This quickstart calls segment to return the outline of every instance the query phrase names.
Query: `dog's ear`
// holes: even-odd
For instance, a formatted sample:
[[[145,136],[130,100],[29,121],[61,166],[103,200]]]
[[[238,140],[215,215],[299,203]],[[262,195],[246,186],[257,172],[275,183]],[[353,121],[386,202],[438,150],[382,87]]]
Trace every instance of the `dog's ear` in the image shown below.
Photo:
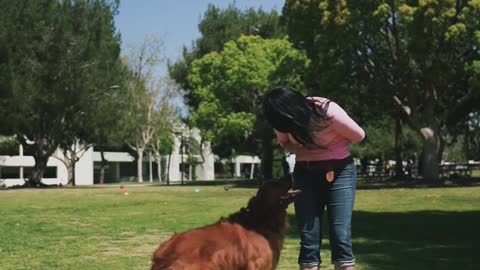
[[[286,208],[288,207],[288,205],[292,203],[295,199],[301,192],[301,190],[289,190],[287,193],[280,198],[280,205]]]
[[[258,204],[257,200],[258,202],[258,200],[257,196],[255,196],[251,198],[250,199],[248,203],[248,206],[246,206],[250,209],[256,209]]]

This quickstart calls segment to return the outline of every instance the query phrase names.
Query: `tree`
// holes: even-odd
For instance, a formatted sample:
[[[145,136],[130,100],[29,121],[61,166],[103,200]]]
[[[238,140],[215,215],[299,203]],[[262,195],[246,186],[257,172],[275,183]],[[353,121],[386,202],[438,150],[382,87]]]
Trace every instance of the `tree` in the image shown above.
[[[472,160],[480,160],[480,112],[477,112],[470,114],[468,119],[467,124],[464,130],[464,149],[467,159]]]
[[[460,161],[475,160],[480,160],[480,113],[476,111],[469,114],[464,121],[459,121],[452,127],[448,137],[446,138],[445,149],[446,160],[449,161],[456,160]]]
[[[69,144],[65,146],[61,147],[62,151],[62,156],[56,156],[55,153],[51,156],[56,158],[62,162],[66,166],[68,174],[68,183],[75,187],[76,183],[76,176],[75,178],[76,170],[76,164],[88,150],[88,149],[92,147],[92,144],[88,144],[79,140],[77,142],[71,145]]]
[[[148,36],[142,43],[137,46],[132,47],[126,63],[132,73],[128,77],[128,101],[124,109],[127,111],[122,120],[121,128],[124,139],[128,146],[137,153],[137,177],[139,182],[143,182],[143,155],[155,132],[154,111],[154,107],[155,97],[160,89],[159,82],[155,77],[155,71],[162,59],[163,46],[161,40],[154,36]]]
[[[153,112],[153,98],[146,91],[142,83],[139,83],[131,86],[129,98],[130,101],[125,108],[128,112],[122,120],[122,126],[126,144],[134,151],[136,152],[137,164],[137,178],[139,183],[143,182],[143,156],[146,148],[152,138],[154,133]]]
[[[156,102],[153,117],[154,132],[150,144],[150,150],[154,157],[157,163],[159,181],[163,181],[162,176],[162,167],[161,156],[169,153],[173,150],[174,140],[173,136],[174,132],[174,125],[178,117],[178,109],[173,103],[178,93],[176,84],[172,80],[166,79],[160,82],[160,87],[155,98]]]
[[[227,42],[224,48],[220,53],[212,52],[193,62],[188,79],[192,89],[192,94],[199,102],[198,109],[191,113],[191,119],[193,124],[201,129],[203,138],[212,142],[215,153],[225,157],[244,151],[262,155],[262,169],[265,178],[270,178],[272,173],[273,137],[273,131],[261,117],[257,117],[260,113],[260,106],[263,94],[274,86],[287,85],[304,91],[303,76],[309,64],[304,54],[294,49],[286,39],[278,39],[266,40],[256,36],[242,36],[238,40]]]
[[[351,0],[335,1],[317,0],[311,1],[287,0],[283,11],[288,33],[293,43],[298,47],[307,50],[319,89],[330,89],[338,86],[346,94],[356,98],[363,94],[369,99],[363,104],[368,104],[370,112],[376,114],[387,112],[396,117],[401,117],[392,108],[395,103],[404,116],[407,123],[421,136],[423,143],[423,178],[427,180],[436,180],[439,176],[438,164],[441,158],[443,138],[446,134],[446,127],[464,118],[480,104],[479,78],[480,72],[479,52],[480,38],[480,2],[476,0],[440,1],[355,1]]]
[[[378,159],[383,162],[388,160],[395,159],[396,163],[395,168],[399,168],[400,172],[396,171],[395,174],[396,178],[401,179],[404,175],[403,167],[396,157],[397,151],[400,151],[406,157],[414,157],[416,152],[421,148],[419,138],[410,128],[406,127],[401,130],[399,135],[402,137],[402,141],[397,141],[397,132],[394,127],[397,124],[388,117],[383,120],[376,122],[370,121],[368,125],[364,126],[365,132],[368,135],[361,144],[352,145],[352,154],[361,159],[368,159],[366,160]]]
[[[110,90],[109,86],[117,84],[113,66],[119,64],[120,38],[114,27],[113,16],[117,13],[118,1],[96,0],[74,1],[65,1],[43,0],[39,1],[23,0],[21,1],[2,1],[2,28],[4,32],[0,33],[1,55],[0,69],[2,69],[1,88],[8,90],[4,109],[9,120],[9,131],[15,134],[27,151],[32,153],[36,162],[29,180],[35,185],[40,184],[48,159],[61,144],[73,143],[83,136],[72,131],[88,110],[90,102]],[[99,76],[109,74],[109,80],[99,79]]]
[[[89,126],[86,132],[86,138],[85,143],[90,143],[94,145],[100,153],[101,159],[100,166],[99,183],[103,184],[105,180],[105,168],[108,162],[105,157],[104,150],[112,147],[119,148],[125,144],[121,131],[119,127],[124,116],[127,112],[124,108],[128,102],[128,89],[127,80],[130,70],[123,64],[118,66],[118,70],[115,74],[120,77],[118,84],[110,87],[117,90],[113,92],[108,91],[104,98],[92,100],[90,104],[91,108],[88,112]]]
[[[116,54],[117,59],[103,69],[98,69],[95,77],[91,79],[93,85],[98,88],[89,98],[87,102],[82,106],[82,110],[76,117],[72,119],[68,129],[62,139],[59,146],[63,151],[63,156],[61,160],[67,167],[69,174],[69,181],[74,187],[76,184],[75,165],[88,150],[95,145],[100,146],[100,150],[102,159],[101,164],[101,184],[104,180],[104,168],[106,164],[103,150],[105,146],[116,144],[120,144],[118,132],[112,132],[118,124],[121,116],[124,112],[122,108],[126,101],[127,95],[125,78],[128,77],[128,71]],[[108,61],[109,54],[98,55],[100,61]]]
[[[163,182],[164,181],[162,177],[162,161],[161,157],[164,155],[168,155],[173,149],[173,145],[174,143],[172,133],[168,128],[160,129],[155,132],[153,136],[152,140],[150,144],[150,148],[153,155],[157,164],[159,182]]]
[[[169,63],[169,74],[182,88],[186,90],[185,97],[188,104],[194,111],[197,107],[199,102],[191,91],[192,89],[187,78],[192,62],[211,52],[220,52],[226,42],[238,39],[242,35],[257,35],[265,39],[272,38],[280,38],[285,36],[285,32],[279,21],[280,15],[274,10],[266,12],[261,9],[256,10],[252,8],[245,10],[241,10],[233,5],[229,5],[226,9],[221,9],[210,4],[198,26],[201,37],[194,41],[192,49],[183,48],[183,58],[173,63]]]
[[[63,137],[63,139],[59,146],[63,153],[62,157],[56,157],[64,163],[68,170],[68,180],[74,187],[76,184],[75,174],[76,164],[89,149],[94,146],[98,147],[101,155],[99,183],[103,184],[105,176],[105,167],[108,161],[105,158],[104,149],[110,147],[118,147],[124,144],[117,129],[119,123],[125,110],[122,109],[127,99],[124,78],[126,77],[121,77],[115,81],[119,84],[111,86],[96,97],[91,99],[79,116],[74,119],[68,131],[68,135]],[[125,67],[120,64],[115,66],[119,70],[114,73],[116,77],[121,75],[128,76]],[[102,77],[103,80],[109,81],[108,77]]]

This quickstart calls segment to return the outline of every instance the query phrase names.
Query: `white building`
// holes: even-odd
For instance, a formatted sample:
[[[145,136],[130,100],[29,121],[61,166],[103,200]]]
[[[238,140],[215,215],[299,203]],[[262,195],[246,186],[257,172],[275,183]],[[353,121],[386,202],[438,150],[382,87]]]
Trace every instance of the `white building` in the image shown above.
[[[215,180],[215,157],[208,142],[200,144],[201,139],[198,129],[184,130],[176,134],[174,149],[171,155],[162,157],[162,180],[168,177],[171,183],[179,182],[183,180]],[[11,156],[0,155],[0,184],[9,187],[24,184],[35,163],[33,157],[24,155],[22,146],[19,146],[19,155]],[[106,183],[111,182],[130,181],[136,179],[136,165],[135,158],[126,152],[104,152],[104,156],[107,161]],[[92,147],[85,151],[81,156],[75,167],[75,177],[76,185],[92,185],[98,182],[98,173],[102,155]],[[62,151],[57,150],[48,161],[46,172],[41,182],[48,185],[68,185],[68,171]],[[235,166],[235,177],[242,177],[241,167],[249,166],[250,175],[253,175],[254,165],[260,163],[259,157],[252,156],[240,156],[231,161]],[[158,170],[154,159],[147,155],[144,159],[144,181],[159,181]],[[194,165],[189,161],[196,160]],[[186,151],[187,146],[190,150]]]
[[[256,156],[252,156],[240,155],[235,158],[231,161],[235,166],[235,172],[234,176],[237,177],[247,177],[251,179],[253,179],[256,172],[255,169],[260,163],[260,159]]]

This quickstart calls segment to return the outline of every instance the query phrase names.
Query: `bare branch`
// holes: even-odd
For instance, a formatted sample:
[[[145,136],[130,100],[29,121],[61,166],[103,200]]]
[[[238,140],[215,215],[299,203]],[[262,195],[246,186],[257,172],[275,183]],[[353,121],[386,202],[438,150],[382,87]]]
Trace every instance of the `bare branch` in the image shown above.
[[[403,105],[403,104],[397,96],[394,96],[393,98],[395,102],[396,102],[398,106],[399,105],[404,113],[408,116],[412,115],[411,114],[411,110],[410,107]]]

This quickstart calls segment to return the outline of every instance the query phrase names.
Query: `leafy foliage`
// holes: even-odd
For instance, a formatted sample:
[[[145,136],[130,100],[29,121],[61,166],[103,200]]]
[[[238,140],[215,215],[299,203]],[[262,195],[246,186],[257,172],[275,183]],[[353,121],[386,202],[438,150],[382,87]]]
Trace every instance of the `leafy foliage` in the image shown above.
[[[352,153],[357,157],[370,159],[381,158],[384,160],[395,160],[395,145],[394,122],[391,118],[387,118],[377,122],[372,122],[368,125],[364,127],[365,131],[368,135],[361,144],[352,145]],[[403,156],[407,157],[412,156],[421,149],[421,141],[416,132],[408,127],[403,127],[401,135],[402,138],[400,148]]]
[[[192,88],[187,77],[193,61],[202,57],[211,52],[220,52],[228,41],[236,40],[242,35],[257,35],[265,39],[272,38],[279,38],[285,36],[285,32],[279,21],[279,14],[274,10],[266,12],[261,9],[256,10],[252,8],[245,10],[241,10],[233,5],[228,6],[226,9],[221,9],[213,5],[209,5],[198,27],[201,34],[201,37],[194,41],[192,49],[183,48],[183,58],[174,63],[169,63],[169,74],[183,89],[188,90],[185,95],[186,101],[193,109],[197,109],[199,101],[191,92]]]
[[[110,87],[119,84],[119,66],[120,38],[115,29],[113,19],[118,7],[118,1],[97,0],[67,1],[41,0],[42,1],[23,0],[21,1],[1,1],[0,22],[0,83],[3,95],[7,98],[2,100],[3,116],[2,121],[7,123],[9,133],[17,134],[25,147],[31,148],[36,162],[32,176],[34,182],[38,183],[42,176],[48,158],[59,145],[70,145],[80,139],[87,139],[89,126],[91,106],[115,93],[119,88]],[[26,143],[25,138],[34,141],[32,145]]]
[[[345,0],[339,1],[317,0],[308,1],[300,0],[287,0],[283,12],[283,19],[286,24],[290,38],[297,47],[305,49],[312,62],[313,76],[312,81],[322,90],[332,96],[339,96],[359,114],[364,114],[365,110],[355,104],[367,104],[369,112],[364,119],[375,121],[384,113],[395,114],[393,97],[397,97],[396,102],[402,109],[410,126],[423,136],[424,165],[431,167],[425,171],[424,178],[436,179],[445,127],[464,120],[469,113],[480,108],[480,89],[478,85],[478,62],[480,58],[479,46],[480,12],[478,1],[461,0],[457,1],[361,1]]]
[[[191,113],[191,121],[202,130],[203,137],[207,140],[213,142],[214,149],[221,151],[220,154],[227,156],[232,154],[234,150],[239,151],[246,150],[241,148],[251,136],[262,128],[261,119],[256,118],[259,112],[261,99],[264,93],[274,86],[287,85],[299,89],[304,90],[303,77],[308,66],[308,61],[303,53],[294,49],[286,39],[278,39],[266,40],[256,36],[242,36],[238,40],[227,42],[222,53],[213,52],[193,62],[189,77],[189,83],[192,87],[192,94],[199,101],[198,110]],[[248,149],[253,152],[258,152],[258,146]]]
[[[11,156],[20,154],[19,153],[19,144],[15,138],[13,137],[4,137],[0,136],[0,154],[3,155],[11,155]]]

